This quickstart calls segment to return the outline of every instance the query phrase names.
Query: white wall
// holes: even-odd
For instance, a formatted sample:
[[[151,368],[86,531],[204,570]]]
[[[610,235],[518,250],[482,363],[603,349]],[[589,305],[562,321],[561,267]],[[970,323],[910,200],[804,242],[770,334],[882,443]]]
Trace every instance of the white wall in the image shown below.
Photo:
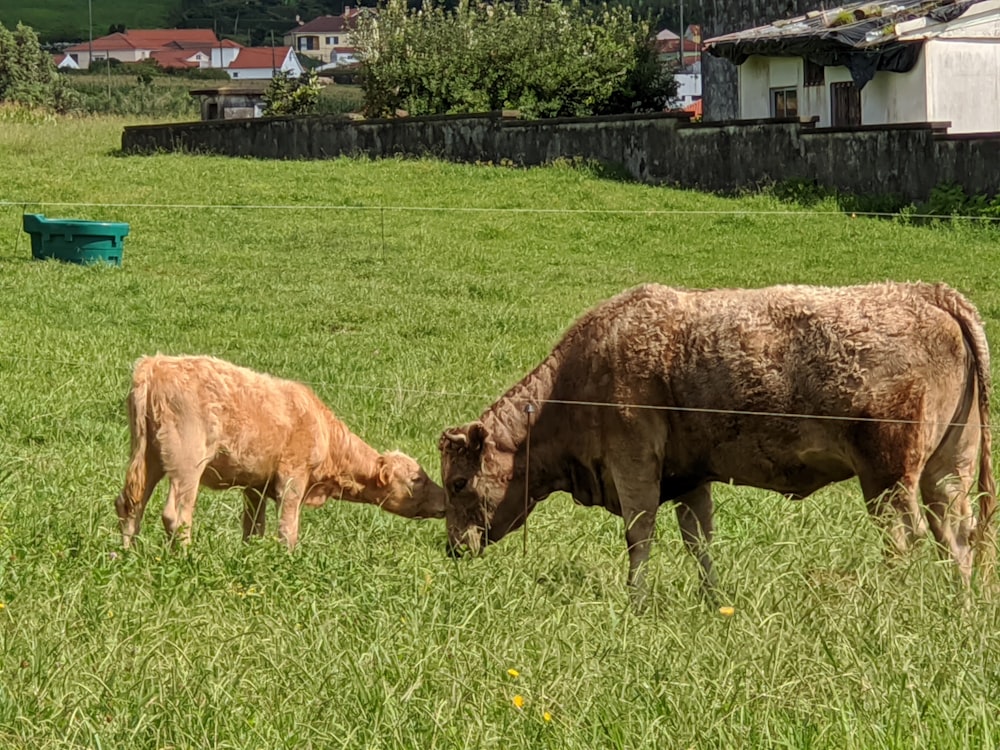
[[[213,47],[211,50],[211,60],[210,67],[217,68],[228,67],[237,56],[240,48],[226,47]]]
[[[927,119],[933,121],[951,121],[950,133],[1000,132],[1000,39],[960,39],[939,37],[928,41],[924,46],[927,74]]]
[[[927,89],[925,82],[926,69],[926,50],[922,51],[914,68],[904,73],[878,71],[870,82],[861,91],[862,117],[862,124],[869,125],[899,123],[925,122],[934,119],[928,112]]]
[[[770,66],[771,60],[776,59],[757,56],[750,56],[738,69],[740,119],[758,119],[770,117],[770,98],[769,94]]]

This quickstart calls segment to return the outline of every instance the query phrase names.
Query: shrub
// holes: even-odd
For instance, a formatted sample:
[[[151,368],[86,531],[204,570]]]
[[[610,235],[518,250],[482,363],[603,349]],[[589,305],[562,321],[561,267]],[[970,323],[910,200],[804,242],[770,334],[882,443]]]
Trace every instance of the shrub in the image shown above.
[[[419,10],[410,10],[405,0],[388,0],[378,13],[362,13],[354,35],[362,66],[366,113],[374,117],[404,110],[412,115],[479,112],[513,108],[530,117],[576,116],[661,110],[677,90],[671,74],[659,61],[652,46],[649,23],[635,20],[625,7],[586,7],[576,0],[567,5],[551,0],[534,0],[475,4],[462,0],[453,11],[430,0]]]
[[[309,114],[315,112],[319,93],[319,85],[316,73],[312,70],[306,70],[300,77],[296,78],[286,71],[278,71],[271,80],[264,95],[265,106],[264,115],[286,115]]]
[[[37,36],[31,28],[19,23],[13,32],[0,24],[0,102],[14,103],[29,107],[46,107],[60,109],[70,107],[72,99],[49,54],[42,50]]]

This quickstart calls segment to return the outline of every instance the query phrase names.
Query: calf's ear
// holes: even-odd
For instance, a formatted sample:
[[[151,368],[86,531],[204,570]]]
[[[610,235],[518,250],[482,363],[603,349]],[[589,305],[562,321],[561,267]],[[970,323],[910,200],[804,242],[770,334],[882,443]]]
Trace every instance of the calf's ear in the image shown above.
[[[390,484],[393,478],[393,467],[389,461],[384,456],[380,456],[377,460],[376,475],[376,482],[379,487],[384,487]]]
[[[438,446],[441,451],[463,452],[468,454],[477,455],[482,452],[487,436],[486,428],[481,422],[477,421],[461,427],[445,430],[440,437]]]

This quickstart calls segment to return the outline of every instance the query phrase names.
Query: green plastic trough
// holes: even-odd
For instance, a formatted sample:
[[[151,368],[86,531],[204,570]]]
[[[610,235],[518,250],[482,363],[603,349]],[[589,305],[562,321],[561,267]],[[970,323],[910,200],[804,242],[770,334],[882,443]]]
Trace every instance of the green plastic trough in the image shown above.
[[[52,259],[86,265],[98,263],[105,263],[120,266],[122,261],[124,238],[129,232],[129,223],[101,222],[78,220],[47,219],[41,214],[25,214],[23,218],[23,228],[31,237],[32,256],[36,259]]]

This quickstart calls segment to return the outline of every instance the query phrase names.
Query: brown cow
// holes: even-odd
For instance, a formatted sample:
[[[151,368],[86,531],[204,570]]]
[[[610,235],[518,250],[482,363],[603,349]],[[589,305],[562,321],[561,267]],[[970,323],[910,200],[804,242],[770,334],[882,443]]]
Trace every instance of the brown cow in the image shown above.
[[[123,489],[116,502],[125,548],[139,532],[143,513],[157,483],[166,475],[170,485],[162,518],[168,536],[184,543],[190,542],[193,513],[200,484],[213,489],[244,487],[243,536],[264,535],[266,498],[276,499],[280,508],[279,536],[291,549],[297,542],[300,505],[321,506],[328,497],[378,505],[383,509],[405,517],[443,517],[444,494],[412,458],[398,452],[377,453],[336,418],[311,389],[301,383],[272,377],[210,357],[177,357],[158,355],[136,361],[128,403],[131,437],[131,460]]]
[[[682,538],[701,564],[702,587],[709,589],[715,584],[707,548],[714,527],[710,482],[722,481],[773,490],[800,499],[828,484],[857,475],[870,512],[890,519],[890,540],[902,550],[924,527],[917,495],[919,488],[934,537],[968,583],[972,565],[970,537],[976,525],[969,500],[978,465],[980,502],[979,537],[984,535],[995,504],[989,423],[990,364],[987,342],[978,312],[962,295],[944,285],[886,283],[844,288],[794,287],[692,291],[643,284],[599,305],[578,319],[545,360],[470,424],[443,432],[440,443],[449,545],[453,551],[477,551],[521,525],[534,505],[556,491],[568,491],[579,504],[601,506],[624,518],[629,555],[629,583],[639,585],[660,503],[674,500]]]

